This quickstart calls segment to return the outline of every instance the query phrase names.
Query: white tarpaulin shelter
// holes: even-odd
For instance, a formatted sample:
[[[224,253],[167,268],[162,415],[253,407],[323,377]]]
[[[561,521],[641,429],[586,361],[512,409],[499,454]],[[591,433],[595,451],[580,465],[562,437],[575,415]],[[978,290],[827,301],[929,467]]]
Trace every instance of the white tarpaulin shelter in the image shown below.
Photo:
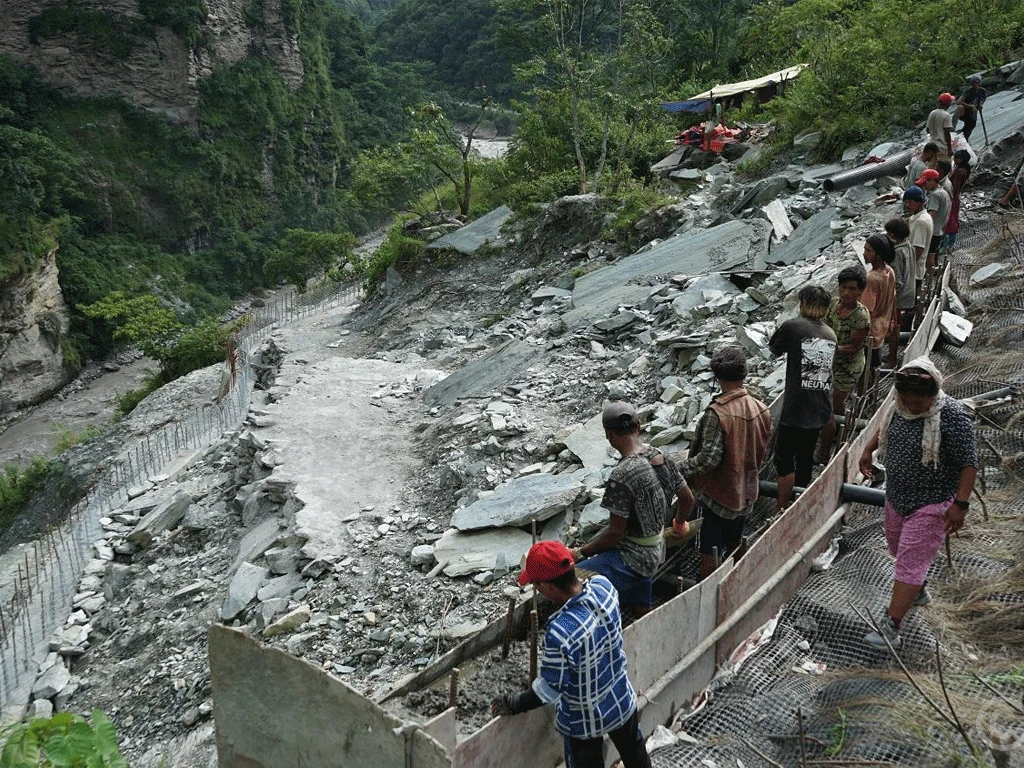
[[[773,83],[777,84],[794,79],[809,65],[799,64],[759,78],[735,83],[718,85],[710,90],[694,96],[690,100],[717,98],[722,98],[762,88]]]

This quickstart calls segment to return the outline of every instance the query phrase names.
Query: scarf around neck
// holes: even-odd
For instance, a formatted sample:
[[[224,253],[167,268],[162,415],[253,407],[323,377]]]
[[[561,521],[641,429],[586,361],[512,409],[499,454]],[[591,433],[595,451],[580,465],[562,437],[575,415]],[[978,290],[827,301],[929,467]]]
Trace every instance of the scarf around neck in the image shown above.
[[[912,369],[922,370],[931,375],[940,388],[930,408],[923,413],[915,414],[906,409],[898,392],[894,392],[894,406],[890,407],[880,426],[879,454],[883,461],[887,445],[889,429],[894,411],[898,412],[902,418],[908,421],[924,420],[922,438],[922,465],[935,469],[938,465],[941,442],[941,411],[945,404],[947,396],[942,389],[943,377],[933,363],[926,357],[921,356],[904,364],[898,372],[906,372]]]

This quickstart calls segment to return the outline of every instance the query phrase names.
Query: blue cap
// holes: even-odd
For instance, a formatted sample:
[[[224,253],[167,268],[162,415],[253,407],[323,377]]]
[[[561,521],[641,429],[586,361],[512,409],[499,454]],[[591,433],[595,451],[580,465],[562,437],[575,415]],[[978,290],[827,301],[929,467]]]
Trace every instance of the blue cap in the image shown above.
[[[924,203],[926,200],[926,195],[923,189],[915,185],[916,186],[911,186],[906,189],[903,195],[903,201],[914,201]]]

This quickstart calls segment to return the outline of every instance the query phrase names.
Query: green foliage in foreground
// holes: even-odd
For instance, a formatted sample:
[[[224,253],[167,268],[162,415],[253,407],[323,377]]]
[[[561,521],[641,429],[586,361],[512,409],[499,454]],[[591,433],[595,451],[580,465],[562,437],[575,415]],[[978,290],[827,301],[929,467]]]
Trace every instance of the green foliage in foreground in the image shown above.
[[[81,716],[61,713],[48,719],[38,718],[14,725],[5,734],[7,740],[0,756],[0,768],[128,768],[128,764],[119,751],[116,731],[110,719],[97,709],[92,712],[91,723]]]

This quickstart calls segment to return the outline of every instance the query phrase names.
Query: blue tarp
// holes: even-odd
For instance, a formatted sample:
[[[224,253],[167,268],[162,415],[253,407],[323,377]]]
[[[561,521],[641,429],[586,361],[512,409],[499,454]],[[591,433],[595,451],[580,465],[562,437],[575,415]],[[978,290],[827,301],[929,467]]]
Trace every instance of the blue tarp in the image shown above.
[[[663,103],[660,105],[663,110],[674,113],[679,112],[686,112],[705,113],[710,111],[712,103],[712,99],[687,99],[689,100]]]

